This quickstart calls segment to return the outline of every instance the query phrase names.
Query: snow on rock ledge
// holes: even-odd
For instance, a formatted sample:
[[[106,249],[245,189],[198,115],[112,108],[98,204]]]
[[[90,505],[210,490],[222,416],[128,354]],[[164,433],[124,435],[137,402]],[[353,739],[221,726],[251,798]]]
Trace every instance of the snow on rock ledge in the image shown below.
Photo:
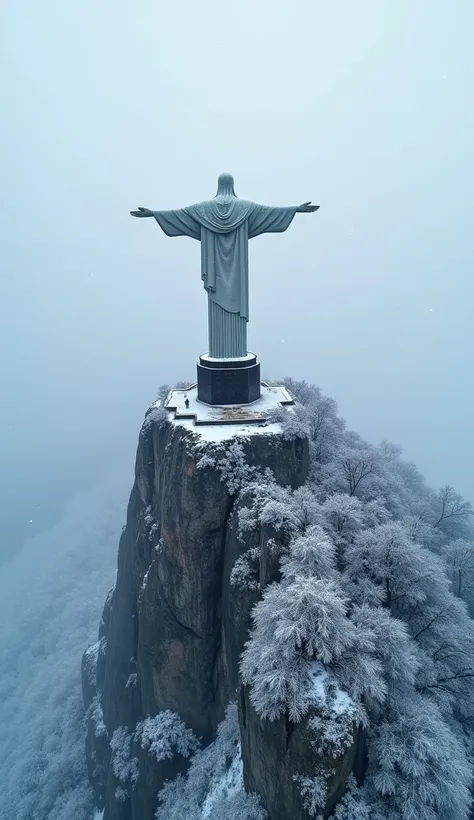
[[[267,435],[281,432],[281,425],[277,423],[268,423],[267,420],[271,411],[284,407],[290,412],[294,401],[285,386],[271,386],[262,382],[261,396],[256,402],[246,405],[211,406],[197,400],[197,385],[192,385],[186,389],[172,389],[164,402],[163,407],[169,412],[173,423],[200,435],[203,440],[217,442],[240,436],[260,434]],[[152,407],[161,407],[159,400]],[[189,406],[184,405],[187,399]]]

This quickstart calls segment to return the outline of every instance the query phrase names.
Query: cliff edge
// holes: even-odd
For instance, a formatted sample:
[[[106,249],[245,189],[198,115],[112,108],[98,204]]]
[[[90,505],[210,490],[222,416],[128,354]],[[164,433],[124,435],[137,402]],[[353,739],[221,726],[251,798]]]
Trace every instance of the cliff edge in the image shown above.
[[[139,436],[134,483],[119,547],[116,583],[105,604],[97,644],[85,651],[82,668],[84,700],[87,710],[87,759],[89,776],[105,820],[152,820],[157,810],[157,796],[164,784],[186,770],[195,749],[213,743],[229,702],[238,701],[239,739],[244,781],[248,791],[256,793],[270,820],[301,819],[311,816],[302,800],[301,779],[325,765],[329,784],[324,815],[328,815],[345,788],[347,779],[363,757],[361,734],[356,728],[342,754],[322,761],[303,723],[295,725],[286,716],[273,721],[260,719],[252,706],[248,689],[239,679],[239,662],[251,625],[251,612],[266,586],[280,577],[279,560],[285,545],[285,532],[264,523],[244,532],[240,522],[254,499],[257,477],[271,474],[276,485],[296,489],[304,484],[308,471],[308,439],[284,435],[277,423],[262,427],[208,427],[198,432],[170,417],[163,408],[150,409]],[[239,574],[253,577],[239,584]]]

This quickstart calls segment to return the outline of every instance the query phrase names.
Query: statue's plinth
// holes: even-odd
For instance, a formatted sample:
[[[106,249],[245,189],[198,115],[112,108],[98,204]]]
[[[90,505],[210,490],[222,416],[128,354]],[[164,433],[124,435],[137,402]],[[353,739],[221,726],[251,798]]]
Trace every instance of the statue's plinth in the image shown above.
[[[260,385],[260,365],[257,361],[257,357],[253,354],[235,359],[215,359],[206,354],[199,357],[197,369],[198,400],[210,405],[233,405],[248,404],[259,399],[261,394]]]

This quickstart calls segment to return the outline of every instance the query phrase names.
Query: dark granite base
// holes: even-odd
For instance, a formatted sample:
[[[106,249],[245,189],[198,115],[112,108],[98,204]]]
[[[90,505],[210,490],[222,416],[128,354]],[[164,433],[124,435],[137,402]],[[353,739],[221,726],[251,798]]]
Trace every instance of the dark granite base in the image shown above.
[[[211,360],[201,355],[197,368],[198,400],[210,405],[235,405],[248,404],[260,398],[260,366],[255,355],[251,358],[232,360]]]

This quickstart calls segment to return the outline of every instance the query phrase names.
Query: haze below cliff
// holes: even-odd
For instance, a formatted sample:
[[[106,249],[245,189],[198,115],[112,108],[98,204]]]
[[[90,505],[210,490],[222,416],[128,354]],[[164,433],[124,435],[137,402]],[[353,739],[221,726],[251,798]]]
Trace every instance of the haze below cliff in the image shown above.
[[[106,476],[95,486],[69,499],[61,519],[42,534],[25,542],[20,552],[0,568],[0,817],[4,820],[85,820],[93,813],[93,795],[88,783],[85,764],[80,672],[80,660],[84,645],[95,639],[103,599],[114,580],[117,544],[124,517],[130,479],[129,471]]]

